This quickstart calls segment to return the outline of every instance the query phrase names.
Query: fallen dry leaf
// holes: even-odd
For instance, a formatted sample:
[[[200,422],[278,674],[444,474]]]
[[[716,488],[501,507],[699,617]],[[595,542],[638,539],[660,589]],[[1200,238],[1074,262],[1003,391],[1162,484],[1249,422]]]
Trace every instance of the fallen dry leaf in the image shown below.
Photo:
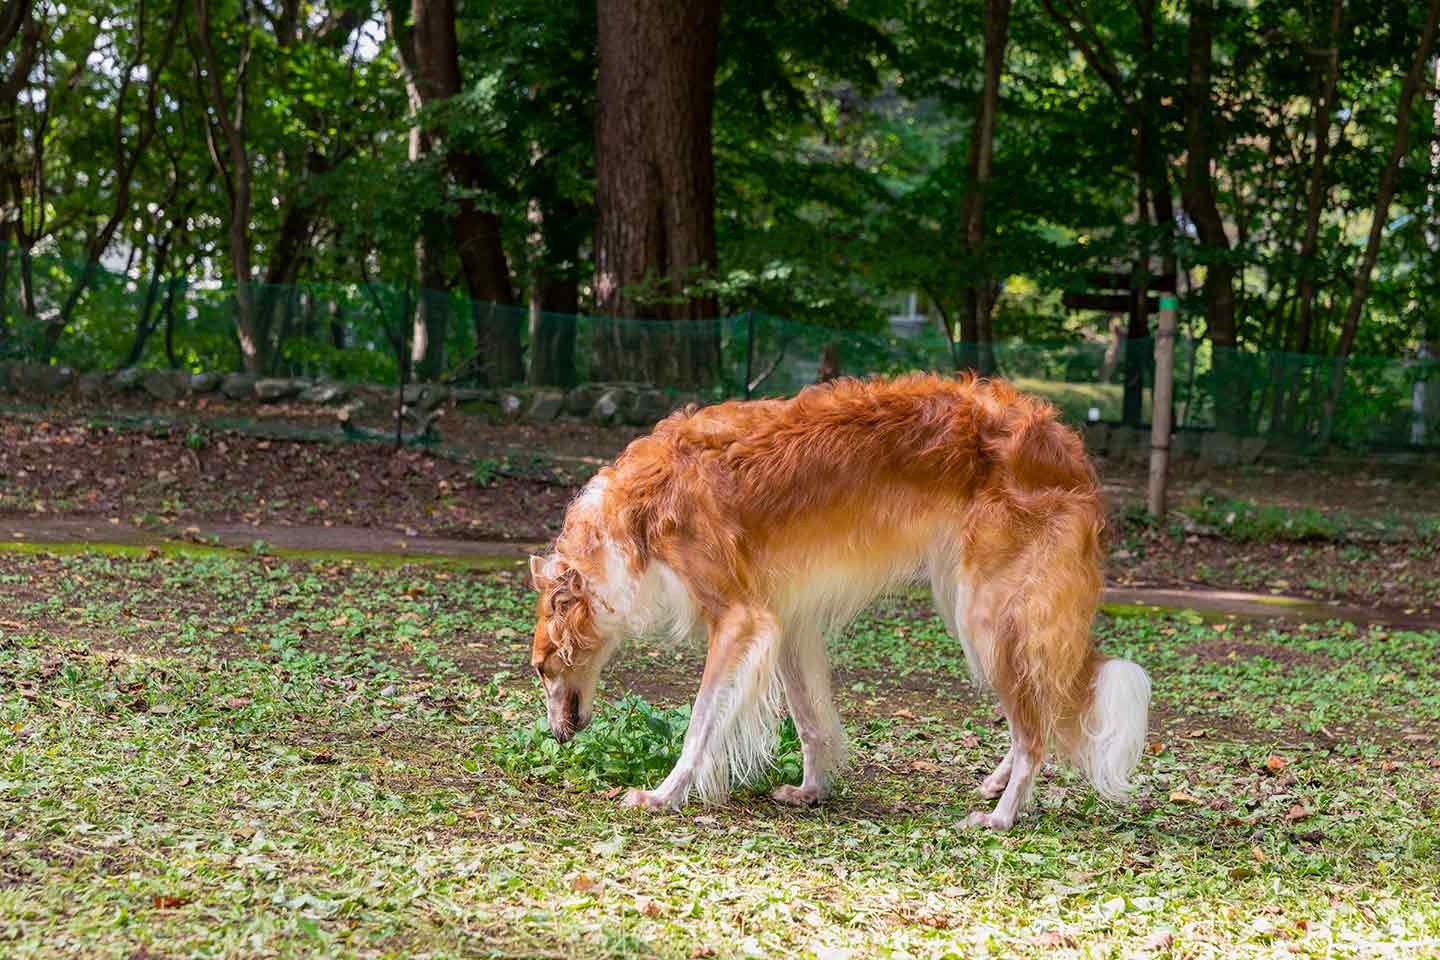
[[[598,889],[599,883],[587,874],[582,873],[576,876],[571,882],[571,889],[580,893],[585,893]]]
[[[155,908],[163,910],[174,909],[185,905],[191,902],[189,898],[177,896],[158,895],[152,898],[152,903]]]
[[[1183,804],[1200,804],[1202,801],[1197,797],[1183,791],[1176,790],[1171,793],[1169,798],[1172,803]]]
[[[1285,820],[1289,822],[1294,822],[1311,817],[1313,813],[1300,804],[1295,804],[1289,809],[1285,815]]]
[[[1174,937],[1173,933],[1167,931],[1154,933],[1146,940],[1145,949],[1158,952],[1168,952],[1173,947],[1174,941]]]
[[[223,703],[227,708],[234,709],[240,709],[253,703],[253,698],[241,696],[228,697]]]
[[[1262,864],[1267,862],[1267,857],[1263,850],[1257,845],[1252,847],[1252,856],[1257,862]]]
[[[1286,769],[1289,762],[1279,755],[1270,755],[1265,762],[1265,769],[1272,773],[1279,773]]]
[[[647,897],[639,897],[636,902],[637,908],[643,915],[652,918],[657,918],[663,915],[665,911],[664,906],[657,901]]]
[[[914,720],[916,716],[913,712],[908,709],[902,708],[895,710],[892,714],[892,716],[901,718]]]

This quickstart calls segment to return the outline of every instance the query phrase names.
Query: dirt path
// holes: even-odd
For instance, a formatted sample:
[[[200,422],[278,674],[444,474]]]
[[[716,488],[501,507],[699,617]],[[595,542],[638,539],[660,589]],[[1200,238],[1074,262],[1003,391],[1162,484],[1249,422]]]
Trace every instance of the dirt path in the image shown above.
[[[95,518],[38,518],[27,516],[0,516],[0,546],[35,545],[114,547],[187,546],[252,550],[261,547],[277,552],[301,556],[316,556],[430,559],[512,562],[542,550],[544,545],[522,541],[478,541],[407,535],[400,532],[359,527],[334,526],[328,527],[236,524],[209,524],[178,530],[171,528],[143,528],[122,523],[114,524]]]
[[[24,549],[24,545],[80,547],[186,547],[249,550],[260,548],[305,558],[339,557],[379,560],[452,560],[483,567],[507,565],[546,548],[544,543],[517,541],[479,541],[420,536],[370,528],[233,524],[212,524],[184,529],[143,528],[90,518],[39,517],[14,514],[0,516],[0,549]],[[1286,596],[1201,588],[1194,589],[1108,585],[1103,599],[1107,612],[1119,615],[1184,610],[1192,610],[1207,618],[1276,619],[1295,621],[1343,621],[1418,630],[1440,630],[1440,616],[1392,608],[1344,605]]]

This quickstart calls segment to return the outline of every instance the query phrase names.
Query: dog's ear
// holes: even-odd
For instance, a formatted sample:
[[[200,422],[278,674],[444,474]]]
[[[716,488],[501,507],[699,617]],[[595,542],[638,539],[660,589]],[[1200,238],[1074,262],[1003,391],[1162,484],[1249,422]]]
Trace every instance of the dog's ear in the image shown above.
[[[593,649],[600,643],[595,632],[593,610],[584,579],[579,571],[562,563],[557,568],[554,579],[548,583],[549,593],[541,598],[542,609],[548,610],[550,635],[556,651],[567,664],[572,663],[575,652]]]
[[[538,591],[543,591],[552,586],[559,574],[559,559],[557,555],[553,554],[546,557],[537,556],[533,555],[529,557],[531,574],[534,587]]]

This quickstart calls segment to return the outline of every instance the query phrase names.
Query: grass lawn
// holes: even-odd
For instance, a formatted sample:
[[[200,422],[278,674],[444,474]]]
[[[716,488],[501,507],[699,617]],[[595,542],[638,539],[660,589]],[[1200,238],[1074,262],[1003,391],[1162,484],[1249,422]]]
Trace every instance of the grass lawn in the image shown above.
[[[526,670],[530,591],[516,572],[292,561],[261,555],[54,555],[0,553],[0,956],[11,957],[181,957],[958,956],[1436,956],[1440,943],[1440,636],[1330,625],[1287,629],[1186,617],[1101,619],[1104,646],[1141,662],[1156,681],[1152,734],[1133,804],[1104,805],[1069,770],[1046,770],[1031,814],[1006,835],[960,829],[981,777],[1005,749],[994,707],[962,680],[963,661],[921,599],[887,601],[834,645],[853,762],[832,804],[812,812],[779,807],[755,787],[725,806],[660,817],[619,808],[613,787],[656,779],[673,757],[698,675],[699,653],[635,642],[611,670],[597,724],[562,751],[543,734],[539,696]],[[795,772],[793,735],[785,735],[775,777]]]

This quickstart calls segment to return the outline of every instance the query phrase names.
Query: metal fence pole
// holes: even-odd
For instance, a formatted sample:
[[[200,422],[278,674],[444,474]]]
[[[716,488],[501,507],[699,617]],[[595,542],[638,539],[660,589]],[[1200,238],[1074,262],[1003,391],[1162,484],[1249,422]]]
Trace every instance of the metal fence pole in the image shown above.
[[[747,311],[746,316],[747,342],[745,371],[743,388],[745,400],[751,399],[751,384],[754,346],[753,327],[753,311]]]

